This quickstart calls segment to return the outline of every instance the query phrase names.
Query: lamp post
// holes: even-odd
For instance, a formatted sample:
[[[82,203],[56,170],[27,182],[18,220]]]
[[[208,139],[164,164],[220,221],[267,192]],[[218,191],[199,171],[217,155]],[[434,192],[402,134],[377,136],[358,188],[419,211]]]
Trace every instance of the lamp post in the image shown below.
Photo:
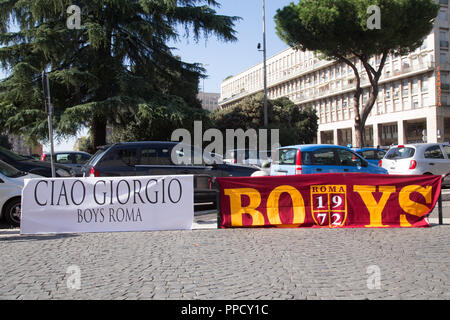
[[[54,156],[54,151],[53,130],[52,123],[53,111],[53,107],[51,103],[50,94],[49,82],[48,77],[45,71],[43,71],[42,74],[42,80],[43,88],[45,99],[45,107],[48,117],[49,140],[50,142],[50,158],[51,168],[52,178],[56,177],[55,171]]]
[[[267,127],[268,123],[268,118],[267,111],[268,113],[267,106],[267,82],[266,61],[266,43],[265,12],[265,0],[262,0],[262,5],[263,25],[263,63],[264,83],[264,126]]]

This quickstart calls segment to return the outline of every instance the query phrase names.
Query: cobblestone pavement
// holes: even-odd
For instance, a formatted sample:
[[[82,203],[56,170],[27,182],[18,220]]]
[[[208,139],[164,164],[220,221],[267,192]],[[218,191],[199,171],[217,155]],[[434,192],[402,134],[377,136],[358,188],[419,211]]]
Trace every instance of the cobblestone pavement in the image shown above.
[[[398,229],[211,229],[184,231],[132,232],[29,236],[19,236],[16,230],[0,229],[0,299],[287,299],[450,299],[449,273],[450,259],[449,251],[450,235],[450,225],[436,225],[430,228]],[[80,289],[72,289],[77,283],[70,272],[72,265],[80,272]]]

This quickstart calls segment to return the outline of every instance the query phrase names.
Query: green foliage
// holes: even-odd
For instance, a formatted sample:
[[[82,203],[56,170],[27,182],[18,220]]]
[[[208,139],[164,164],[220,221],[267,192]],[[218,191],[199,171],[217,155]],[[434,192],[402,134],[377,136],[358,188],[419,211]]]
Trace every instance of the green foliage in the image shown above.
[[[299,0],[297,4],[293,3],[277,11],[275,18],[277,32],[280,38],[295,49],[314,51],[325,59],[336,60],[348,64],[352,69],[356,78],[353,105],[355,117],[355,137],[354,146],[363,147],[364,129],[365,123],[376,101],[378,93],[378,84],[388,53],[405,55],[419,48],[425,38],[432,30],[434,21],[440,6],[431,0]],[[360,72],[365,72],[370,83],[369,97],[361,109],[359,101],[362,93]],[[368,21],[373,13],[368,8],[374,5],[380,7],[380,28],[369,28]],[[381,56],[381,62],[376,65],[370,65],[370,58],[375,55]],[[358,70],[356,62],[357,58],[362,63],[364,70]]]
[[[217,15],[213,8],[219,5],[215,0],[124,0],[0,0],[0,67],[8,71],[9,76],[0,83],[0,125],[10,132],[44,140],[48,133],[40,73],[45,69],[49,75],[51,96],[54,107],[54,127],[58,136],[74,135],[81,127],[90,126],[94,145],[103,145],[107,122],[119,131],[158,119],[176,119],[180,112],[187,119],[194,113],[187,106],[196,109],[202,108],[197,98],[199,78],[203,77],[204,70],[199,64],[183,62],[173,54],[167,44],[168,40],[179,40],[182,36],[191,37],[197,42],[201,36],[206,38],[214,36],[224,41],[236,41],[233,25],[239,18]],[[73,4],[82,8],[81,17],[82,30],[68,29],[66,23],[68,16],[66,9]],[[11,31],[11,23],[18,24],[20,31]],[[178,26],[185,26],[185,34],[178,34]],[[150,114],[151,112],[168,113],[163,116]],[[170,114],[175,111],[171,106],[177,105],[176,114]],[[163,132],[157,132],[154,136],[163,136]],[[164,134],[170,137],[170,131]]]
[[[79,138],[78,138],[76,142],[75,143],[74,150],[82,151],[90,153],[94,153],[94,149],[92,145],[92,140],[90,136],[84,136]]]
[[[288,6],[278,10],[275,19],[277,32],[281,39],[293,47],[305,50],[317,51],[332,59],[338,59],[342,56],[348,56],[356,53],[369,56],[383,53],[383,50],[398,51],[404,54],[411,52],[420,47],[424,37],[430,33],[433,27],[433,21],[439,9],[439,5],[432,0],[319,0],[315,1],[307,0],[301,0],[296,4],[292,3]],[[374,4],[380,8],[381,28],[370,30],[367,23],[369,16],[367,9]]]
[[[303,144],[312,143],[317,134],[318,125],[317,122],[318,118],[314,110],[310,108],[301,109],[285,97],[273,100],[268,99],[268,115],[269,125],[266,129],[279,129],[279,137],[281,145]],[[222,110],[218,110],[211,114],[211,119],[213,120],[215,127],[224,132],[225,135],[225,129],[244,129],[242,130],[264,128],[264,117],[263,110],[264,98],[263,94],[258,94],[242,100],[241,102],[232,107]]]
[[[127,118],[123,119],[125,125],[114,127],[111,142],[139,141],[154,140],[163,141],[170,140],[172,132],[176,129],[180,128],[184,128],[193,133],[194,120],[201,121],[205,127],[211,126],[208,114],[209,112],[200,108],[193,108],[188,106],[181,98],[174,96],[164,96],[157,100],[145,103],[138,104],[138,111],[134,114],[129,113]]]

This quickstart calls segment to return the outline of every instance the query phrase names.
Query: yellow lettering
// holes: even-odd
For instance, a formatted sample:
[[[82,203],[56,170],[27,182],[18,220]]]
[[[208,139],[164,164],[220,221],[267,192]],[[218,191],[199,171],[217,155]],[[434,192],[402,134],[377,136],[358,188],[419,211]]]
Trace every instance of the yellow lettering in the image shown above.
[[[286,185],[282,185],[272,190],[267,200],[267,213],[269,221],[273,225],[282,225],[279,213],[279,201],[281,194],[285,193],[289,194],[292,200],[293,208],[293,219],[292,224],[285,226],[289,227],[298,226],[304,223],[305,217],[305,210],[304,201],[302,196],[300,192],[295,188],[291,186]]]
[[[252,218],[252,226],[264,225],[264,217],[262,213],[255,209],[260,205],[261,201],[261,196],[259,192],[255,189],[251,188],[237,188],[235,189],[225,189],[224,194],[230,197],[231,224],[231,226],[243,226],[243,214],[249,214]],[[249,197],[250,201],[249,205],[245,207],[242,207],[241,196],[245,195]]]
[[[419,185],[410,185],[403,188],[402,189],[399,194],[399,205],[406,213],[420,217],[430,210],[428,206],[418,203],[410,199],[411,192],[417,192],[423,195],[427,204],[430,204],[432,201],[432,186],[423,187]],[[401,226],[411,226],[411,224],[407,221],[405,213],[400,216],[400,222]]]
[[[382,213],[391,194],[396,190],[395,186],[379,186],[379,192],[382,192],[382,196],[378,203],[376,201],[372,193],[377,191],[375,186],[366,186],[354,185],[354,191],[359,193],[369,212],[370,216],[370,224],[365,227],[383,227],[382,220]]]

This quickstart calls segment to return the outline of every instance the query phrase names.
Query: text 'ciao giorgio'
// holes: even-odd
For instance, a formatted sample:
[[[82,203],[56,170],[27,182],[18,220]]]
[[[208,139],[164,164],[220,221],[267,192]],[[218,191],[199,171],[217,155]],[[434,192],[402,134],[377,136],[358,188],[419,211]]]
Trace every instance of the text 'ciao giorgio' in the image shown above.
[[[38,206],[81,206],[86,202],[90,203],[93,201],[98,205],[113,205],[117,204],[121,205],[132,204],[175,204],[179,202],[183,194],[183,186],[179,179],[175,178],[167,177],[166,178],[132,179],[96,179],[95,184],[84,179],[68,179],[40,180],[35,182],[34,189],[34,200]]]

